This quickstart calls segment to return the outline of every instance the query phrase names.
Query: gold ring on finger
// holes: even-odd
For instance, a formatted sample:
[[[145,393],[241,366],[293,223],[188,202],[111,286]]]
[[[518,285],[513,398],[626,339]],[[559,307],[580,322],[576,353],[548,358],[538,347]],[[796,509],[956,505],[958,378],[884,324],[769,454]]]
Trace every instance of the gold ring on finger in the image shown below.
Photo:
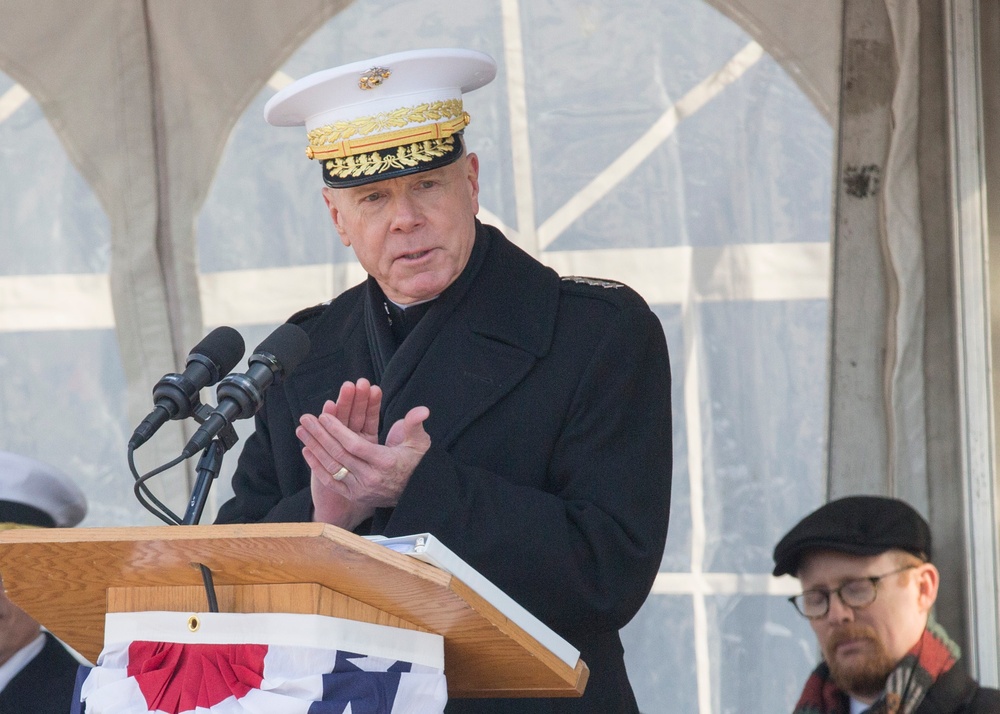
[[[344,466],[343,466],[335,472],[331,474],[332,478],[337,481],[342,481],[347,475],[350,471]]]

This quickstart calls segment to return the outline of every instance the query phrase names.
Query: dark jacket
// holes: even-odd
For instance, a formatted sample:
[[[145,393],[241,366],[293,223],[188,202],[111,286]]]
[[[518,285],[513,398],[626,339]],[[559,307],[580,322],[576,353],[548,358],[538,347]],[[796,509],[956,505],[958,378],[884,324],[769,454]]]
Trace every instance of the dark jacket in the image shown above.
[[[977,682],[969,677],[959,666],[955,666],[940,676],[930,688],[914,714],[1000,714],[1000,691],[979,686]]]
[[[41,652],[26,665],[8,684],[0,693],[0,714],[68,714],[71,710],[74,689],[79,663],[54,636],[44,632],[45,644]]]
[[[431,412],[425,426],[433,441],[394,509],[380,509],[362,531],[392,536],[428,531],[579,649],[592,674],[583,700],[452,700],[448,712],[636,712],[618,632],[643,604],[658,570],[667,532],[671,474],[670,376],[667,349],[659,320],[633,290],[616,283],[562,279],[506,240],[496,229],[477,224],[476,248],[462,277],[440,296],[395,353],[379,379],[370,348],[371,320],[385,310],[369,304],[375,291],[363,284],[347,291],[328,305],[296,318],[311,337],[311,354],[280,387],[270,390],[232,481],[236,496],[222,507],[217,522],[311,521],[310,474],[293,431],[301,413],[319,413],[326,399],[335,399],[342,382],[366,377],[383,388],[382,442],[389,427],[414,406],[425,405]]]

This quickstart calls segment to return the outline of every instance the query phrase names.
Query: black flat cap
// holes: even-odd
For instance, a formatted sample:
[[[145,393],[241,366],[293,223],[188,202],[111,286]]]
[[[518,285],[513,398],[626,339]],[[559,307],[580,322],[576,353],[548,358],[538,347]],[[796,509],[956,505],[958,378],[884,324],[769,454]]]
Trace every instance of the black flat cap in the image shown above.
[[[775,562],[773,575],[796,574],[802,556],[810,550],[830,550],[864,556],[878,555],[889,550],[897,549],[909,552],[927,561],[931,554],[931,536],[928,524],[918,512],[901,500],[876,496],[850,496],[827,503],[804,518],[783,537],[774,549],[773,557]]]

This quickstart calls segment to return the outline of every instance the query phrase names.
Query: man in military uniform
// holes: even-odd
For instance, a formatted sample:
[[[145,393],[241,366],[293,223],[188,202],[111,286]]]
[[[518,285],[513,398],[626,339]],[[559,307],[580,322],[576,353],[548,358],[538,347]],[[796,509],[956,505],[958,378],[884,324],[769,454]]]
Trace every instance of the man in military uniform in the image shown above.
[[[580,699],[452,700],[447,712],[636,712],[636,704],[625,670],[619,632],[646,598],[660,563],[667,530],[671,473],[670,375],[667,349],[660,322],[637,293],[617,282],[560,277],[508,241],[498,229],[479,223],[479,159],[464,146],[462,94],[492,81],[497,67],[489,56],[465,50],[424,50],[391,55],[314,74],[291,85],[269,101],[264,114],[273,125],[306,125],[310,157],[321,161],[324,199],[342,242],[353,249],[369,278],[329,303],[294,316],[311,337],[311,353],[279,387],[270,391],[233,477],[234,497],[220,509],[218,522],[325,521],[363,534],[402,535],[428,531],[580,650],[592,674]]]
[[[41,630],[40,624],[0,592],[0,714],[66,714],[70,712],[79,663],[55,637]],[[80,522],[86,514],[86,502],[83,494],[68,477],[50,466],[30,458],[0,451],[0,529],[50,527],[71,527]]]

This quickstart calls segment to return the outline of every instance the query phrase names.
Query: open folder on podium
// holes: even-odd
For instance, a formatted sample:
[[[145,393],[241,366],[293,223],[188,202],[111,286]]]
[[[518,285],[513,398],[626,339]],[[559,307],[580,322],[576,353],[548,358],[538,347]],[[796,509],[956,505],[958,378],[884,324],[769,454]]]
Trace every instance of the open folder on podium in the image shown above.
[[[428,534],[380,541],[363,538],[328,524],[302,523],[135,528],[31,529],[0,532],[0,575],[9,597],[63,641],[94,663],[103,647],[105,613],[156,611],[199,613],[209,608],[199,565],[212,571],[220,612],[317,614],[438,634],[444,638],[445,666],[449,697],[569,697],[582,695],[590,672],[575,649]]]

